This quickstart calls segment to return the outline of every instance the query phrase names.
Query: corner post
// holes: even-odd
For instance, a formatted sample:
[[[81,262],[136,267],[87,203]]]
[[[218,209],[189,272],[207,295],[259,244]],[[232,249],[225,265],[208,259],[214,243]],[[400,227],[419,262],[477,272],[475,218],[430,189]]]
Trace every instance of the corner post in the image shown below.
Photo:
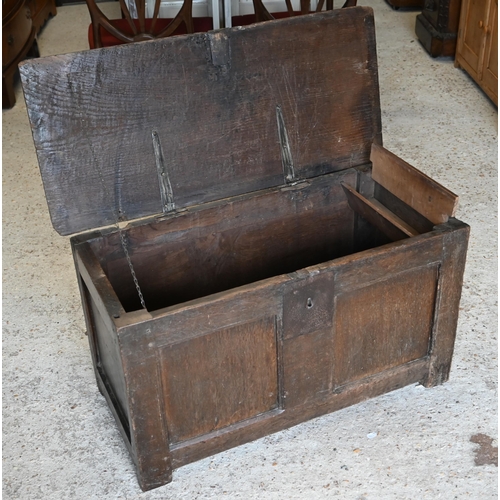
[[[429,351],[430,357],[428,374],[422,383],[426,388],[442,384],[448,380],[450,371],[458,320],[459,310],[469,233],[469,226],[451,217],[446,225],[443,237],[443,249],[435,317],[435,326]]]
[[[147,323],[140,322],[136,325],[126,327],[119,332],[123,365],[127,390],[132,453],[136,468],[137,477],[140,487],[144,491],[159,487],[171,482],[173,470],[163,404],[163,400],[160,363],[155,342]]]

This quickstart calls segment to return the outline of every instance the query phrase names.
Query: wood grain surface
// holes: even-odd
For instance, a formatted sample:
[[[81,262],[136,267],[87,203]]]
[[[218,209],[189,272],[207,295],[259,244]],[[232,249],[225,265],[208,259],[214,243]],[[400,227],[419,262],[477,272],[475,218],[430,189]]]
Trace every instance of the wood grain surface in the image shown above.
[[[372,178],[402,201],[414,209],[423,216],[435,224],[446,223],[449,217],[454,216],[458,202],[458,196],[453,193],[409,164],[381,146],[373,144],[371,154],[371,160],[373,165]]]
[[[356,171],[352,169],[319,177],[298,185],[271,189],[214,203],[206,207],[187,211],[155,223],[138,225],[127,230],[127,242],[136,273],[149,310],[170,306],[281,274],[290,272],[351,253],[353,244],[354,213],[350,210],[340,182],[356,183]],[[130,311],[141,307],[120,241],[119,234],[115,232],[91,241],[91,246],[126,310]]]
[[[372,141],[381,142],[380,111],[373,14],[370,8],[360,7],[333,11],[237,28],[45,58],[23,64],[21,74],[35,144],[53,225],[62,235],[163,212],[153,137],[157,135],[177,208],[283,184],[284,180],[276,114],[277,105],[281,107],[297,178],[305,178],[368,163]]]
[[[148,490],[171,481],[173,468],[416,381],[432,386],[447,380],[452,358],[469,227],[452,217],[457,198],[437,183],[382,148],[373,16],[369,8],[351,8],[252,26],[48,58],[26,63],[21,70],[30,120],[53,224],[62,235],[145,216],[122,230],[148,308],[142,309],[120,240],[120,232],[110,228],[71,238],[96,376],[134,460],[141,489]]]

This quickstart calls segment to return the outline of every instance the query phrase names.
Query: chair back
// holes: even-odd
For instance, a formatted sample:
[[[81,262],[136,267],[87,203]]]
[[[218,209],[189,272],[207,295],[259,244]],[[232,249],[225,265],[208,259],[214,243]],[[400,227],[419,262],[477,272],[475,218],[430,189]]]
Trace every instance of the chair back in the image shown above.
[[[213,20],[207,17],[199,18],[193,18],[192,11],[193,0],[184,0],[181,8],[173,19],[159,18],[161,0],[155,0],[154,9],[152,17],[147,17],[146,0],[130,0],[130,6],[123,0],[119,0],[123,19],[110,20],[99,7],[96,0],[86,0],[91,18],[91,24],[89,28],[89,45],[91,49],[109,46],[142,41],[182,34],[210,31],[213,27]],[[285,0],[288,12],[270,13],[264,5],[262,0],[253,0],[255,14],[247,16],[237,16],[233,18],[233,25],[244,25],[287,17],[311,13],[310,6],[310,0],[300,0],[300,12],[294,11],[290,0]],[[317,12],[322,10],[326,1],[326,10],[333,10],[333,0],[320,0],[315,11]],[[342,8],[356,6],[356,0],[346,0]]]
[[[157,38],[167,37],[176,34],[194,33],[196,31],[207,31],[212,29],[211,18],[207,24],[208,18],[201,18],[202,23],[193,21],[192,10],[192,0],[184,0],[181,9],[173,19],[167,19],[159,18],[161,0],[155,0],[153,16],[148,18],[147,15],[146,0],[129,0],[133,3],[130,9],[124,0],[119,0],[121,11],[124,18],[117,20],[110,20],[101,10],[95,0],[86,0],[91,18],[91,24],[89,30],[89,40],[90,48],[99,48],[105,46],[149,40]],[[135,11],[133,16],[130,10]],[[196,24],[200,25],[198,30]]]
[[[287,11],[285,12],[270,13],[264,5],[262,0],[253,0],[254,10],[254,15],[240,16],[235,16],[233,19],[233,26],[244,24],[250,24],[254,22],[260,22],[282,18],[308,14],[322,11],[325,5],[325,0],[319,0],[315,10],[312,12],[310,5],[310,0],[300,0],[300,12],[294,11],[290,0],[285,0]],[[352,7],[356,6],[358,0],[346,0],[341,8]],[[326,0],[326,10],[333,10],[334,6],[333,0]]]

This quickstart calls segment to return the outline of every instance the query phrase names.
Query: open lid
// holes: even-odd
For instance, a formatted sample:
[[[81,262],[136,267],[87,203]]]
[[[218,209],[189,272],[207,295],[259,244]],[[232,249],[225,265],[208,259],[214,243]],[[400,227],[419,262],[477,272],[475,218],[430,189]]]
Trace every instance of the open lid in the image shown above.
[[[370,8],[354,7],[254,25],[31,60],[21,65],[22,82],[45,191],[54,228],[63,235],[112,224],[118,220],[129,220],[283,184],[288,182],[369,163],[371,142],[381,143],[381,125],[373,13]]]

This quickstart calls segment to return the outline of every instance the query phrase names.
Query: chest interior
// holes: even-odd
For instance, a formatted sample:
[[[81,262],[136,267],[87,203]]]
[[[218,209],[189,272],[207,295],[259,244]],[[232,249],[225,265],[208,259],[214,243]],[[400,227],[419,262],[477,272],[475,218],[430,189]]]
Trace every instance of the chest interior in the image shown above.
[[[350,206],[344,183],[355,189],[371,192],[371,200],[381,199],[389,205],[388,192],[370,178],[370,168],[360,168],[327,175],[294,184],[236,197],[204,206],[193,207],[178,214],[151,222],[134,225],[126,231],[126,246],[148,310],[157,310],[283,274],[289,274],[301,269],[409,237],[407,234],[388,231],[372,223],[357,212],[355,206]],[[118,231],[106,234],[88,239],[88,243],[126,311],[142,308]],[[393,196],[391,208],[407,219],[410,212],[421,232],[432,230],[432,223],[420,215],[418,225],[415,221],[419,214]]]

